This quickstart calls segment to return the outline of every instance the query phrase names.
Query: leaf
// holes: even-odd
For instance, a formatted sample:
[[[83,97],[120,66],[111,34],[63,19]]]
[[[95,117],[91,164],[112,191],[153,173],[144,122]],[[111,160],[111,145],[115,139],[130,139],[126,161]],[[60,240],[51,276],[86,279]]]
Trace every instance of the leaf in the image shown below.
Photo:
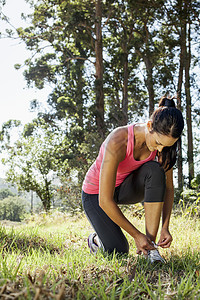
[[[21,64],[15,64],[14,67],[17,71],[18,70],[21,68]]]

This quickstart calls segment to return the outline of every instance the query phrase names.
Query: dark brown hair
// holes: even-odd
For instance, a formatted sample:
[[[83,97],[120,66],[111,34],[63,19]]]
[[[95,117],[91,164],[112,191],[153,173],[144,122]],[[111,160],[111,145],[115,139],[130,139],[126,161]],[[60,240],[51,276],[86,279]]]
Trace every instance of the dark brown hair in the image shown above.
[[[175,144],[170,147],[164,147],[161,153],[161,164],[165,170],[166,171],[172,168],[174,165],[176,161],[177,155],[177,148],[178,144],[180,141],[180,137],[184,127],[184,122],[182,114],[180,110],[176,108],[174,100],[164,97],[160,100],[158,109],[155,110],[151,117],[152,123],[152,132],[155,132],[164,135],[170,136],[175,139],[179,138],[179,139]]]

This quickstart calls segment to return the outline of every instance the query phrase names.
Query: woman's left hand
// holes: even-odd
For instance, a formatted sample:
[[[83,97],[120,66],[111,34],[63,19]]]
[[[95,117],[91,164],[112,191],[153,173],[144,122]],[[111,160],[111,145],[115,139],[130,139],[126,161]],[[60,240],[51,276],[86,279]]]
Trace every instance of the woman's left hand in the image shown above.
[[[172,238],[172,237],[168,229],[166,228],[162,228],[160,238],[158,243],[156,244],[159,246],[163,248],[169,248],[173,239]]]

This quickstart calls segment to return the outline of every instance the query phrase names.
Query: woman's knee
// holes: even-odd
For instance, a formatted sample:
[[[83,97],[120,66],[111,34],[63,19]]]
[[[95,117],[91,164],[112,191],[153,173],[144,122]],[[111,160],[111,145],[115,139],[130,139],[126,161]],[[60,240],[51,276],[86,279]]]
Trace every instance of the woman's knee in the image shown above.
[[[151,179],[152,184],[159,185],[165,185],[165,173],[163,169],[158,162],[152,161],[149,162],[145,164],[146,170],[146,177],[147,179]]]

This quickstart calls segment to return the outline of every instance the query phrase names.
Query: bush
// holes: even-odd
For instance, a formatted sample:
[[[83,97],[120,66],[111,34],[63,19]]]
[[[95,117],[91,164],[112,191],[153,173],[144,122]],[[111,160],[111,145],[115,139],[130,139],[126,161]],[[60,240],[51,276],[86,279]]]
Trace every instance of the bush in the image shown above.
[[[20,221],[24,218],[26,211],[26,204],[24,200],[23,199],[16,196],[14,197],[10,196],[0,201],[0,220],[4,220],[17,221],[19,222]]]
[[[15,194],[8,189],[9,188],[3,188],[5,189],[0,189],[0,200],[2,200],[9,197],[10,196],[14,197],[17,195]]]
[[[180,198],[179,204],[181,205],[184,217],[185,216],[200,216],[200,191],[199,193],[198,189],[186,189],[181,195],[181,200]]]

